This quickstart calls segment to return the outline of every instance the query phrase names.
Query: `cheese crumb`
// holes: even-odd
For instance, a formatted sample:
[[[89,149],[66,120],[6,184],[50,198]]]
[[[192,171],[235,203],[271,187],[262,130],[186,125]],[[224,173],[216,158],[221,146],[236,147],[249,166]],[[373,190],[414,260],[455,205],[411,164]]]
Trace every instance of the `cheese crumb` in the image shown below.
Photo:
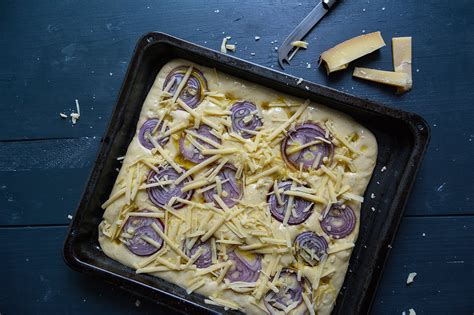
[[[409,274],[407,278],[406,283],[408,285],[414,282],[414,278],[418,275],[417,274],[416,272],[413,272]]]
[[[385,170],[387,169],[386,166],[384,166],[381,168],[381,172],[387,171]]]
[[[67,118],[68,116],[67,115],[63,113],[59,113],[60,117],[63,118]]]
[[[70,221],[71,219],[72,221],[73,217],[72,215],[68,215],[67,217]]]
[[[416,313],[414,309],[412,308],[410,308],[409,311],[409,315],[416,315]]]
[[[371,199],[375,199],[376,197],[376,196],[373,192],[371,195]]]
[[[303,78],[299,78],[297,82],[295,83],[298,85],[302,83],[303,82]]]
[[[254,39],[255,37],[255,41],[256,41],[260,40],[260,36],[255,36]]]
[[[308,45],[308,42],[302,41],[293,41],[291,44],[291,46],[300,48],[307,49]]]
[[[235,52],[236,48],[236,45],[232,44],[226,44],[225,48],[230,51]]]

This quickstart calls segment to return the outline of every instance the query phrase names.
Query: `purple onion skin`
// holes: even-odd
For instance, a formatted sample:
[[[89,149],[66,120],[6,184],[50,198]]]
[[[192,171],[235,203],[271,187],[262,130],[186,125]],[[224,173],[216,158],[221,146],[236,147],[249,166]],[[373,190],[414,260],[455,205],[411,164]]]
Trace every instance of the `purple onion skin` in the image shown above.
[[[320,168],[325,157],[332,159],[334,148],[333,144],[323,143],[316,144],[289,155],[285,152],[290,149],[292,143],[298,142],[298,145],[303,145],[316,140],[317,136],[318,137],[331,141],[326,136],[326,131],[317,124],[315,123],[304,123],[290,130],[281,145],[281,154],[284,160],[293,170],[300,170],[300,164],[302,164],[305,171],[313,168],[313,164],[317,158],[319,152],[322,154],[318,164],[314,166],[315,170]]]
[[[141,145],[146,148],[150,150],[154,148],[154,146],[146,136],[146,133],[149,133],[151,135],[152,132],[158,123],[160,119],[151,119],[144,122],[139,131],[138,138]],[[169,140],[169,136],[167,137],[161,138],[160,133],[163,122],[161,122],[159,127],[154,136],[155,140],[162,146],[164,146]],[[164,131],[168,131],[170,127],[166,127]]]
[[[193,70],[186,84],[183,88],[180,94],[179,98],[191,108],[195,108],[201,103],[204,98],[204,93],[207,89],[207,81],[203,74],[198,70],[193,68]],[[176,79],[174,83],[168,92],[174,95],[177,89],[188,69],[189,68],[185,66],[181,66],[174,69],[169,73],[164,82],[163,89],[167,86],[170,81],[174,78]]]
[[[317,234],[311,231],[307,231],[299,234],[296,238],[294,244],[295,252],[296,250],[297,260],[302,262],[307,265],[314,266],[327,254],[328,244],[325,238],[317,235]],[[315,259],[311,259],[311,257],[305,252],[303,248],[309,249],[315,253]],[[307,259],[303,258],[303,255],[308,258]]]
[[[188,257],[192,257],[199,249],[199,248],[203,248],[204,250],[203,252],[195,262],[194,264],[198,268],[206,268],[212,265],[212,257],[211,246],[209,241],[205,242],[197,241],[190,250],[185,247],[185,253]]]
[[[311,215],[313,211],[313,206],[306,212],[303,211],[313,203],[304,199],[299,197],[293,197],[293,204],[295,208],[295,211],[298,216],[296,217],[291,213],[287,223],[290,225],[297,225],[302,223],[306,221]],[[280,222],[283,222],[285,215],[287,205],[289,200],[289,196],[282,193],[280,194],[284,204],[280,206],[274,192],[273,194],[269,195],[268,200],[270,212],[274,218]],[[285,191],[290,190],[292,185],[292,181],[286,181],[278,183],[278,190],[282,189]]]
[[[293,272],[287,269],[287,270],[281,272],[278,280],[283,279],[283,284],[280,288],[278,294],[270,290],[264,298],[264,303],[270,314],[277,314],[283,311],[275,305],[277,301],[286,307],[285,308],[295,302],[299,302],[297,307],[302,303],[303,281],[305,280],[298,281],[296,273]],[[286,287],[285,280],[289,282]],[[270,296],[271,298],[268,302],[268,299]],[[289,286],[288,290],[285,289]]]
[[[154,204],[159,207],[162,207],[168,203],[172,197],[179,197],[186,200],[191,200],[193,193],[193,189],[183,193],[181,190],[188,182],[192,181],[192,177],[188,177],[180,183],[176,185],[173,184],[164,186],[165,188],[159,186],[147,188],[147,192],[150,200]],[[158,181],[165,181],[164,177],[167,176],[166,180],[176,180],[180,175],[171,167],[159,169],[158,174],[151,170],[148,176],[147,183],[148,184],[154,183]],[[184,206],[184,203],[175,202],[171,208],[178,209]]]
[[[233,261],[234,265],[230,268],[226,274],[225,278],[232,282],[240,281],[247,282],[254,282],[258,279],[260,274],[261,268],[262,255],[256,253],[254,261],[248,261],[246,257],[242,257],[237,250],[233,250],[228,253],[229,260]]]
[[[230,180],[222,184],[222,191],[227,193],[227,196],[221,195],[220,197],[229,208],[235,206],[242,197],[243,191],[242,184],[237,181],[236,176],[236,168],[229,164],[226,164],[220,171],[217,176],[219,176],[222,182],[228,179]],[[208,202],[214,202],[215,206],[221,208],[214,200],[214,195],[217,194],[217,189],[215,186],[214,188],[204,192],[203,195],[204,199]]]
[[[347,205],[337,204],[333,204],[327,214],[320,223],[321,227],[325,233],[334,238],[337,239],[343,238],[351,234],[355,227],[357,219],[354,211],[351,207]]]
[[[241,101],[233,104],[230,110],[232,112],[231,116],[232,126],[233,131],[241,135],[242,138],[248,139],[253,137],[254,135],[245,131],[246,130],[256,131],[257,128],[263,125],[262,121],[257,114],[252,115],[250,120],[246,123],[244,122],[244,118],[249,115],[253,112],[257,110],[256,105],[250,102],[246,101]]]
[[[179,148],[181,153],[185,159],[194,163],[200,163],[211,157],[209,156],[202,155],[198,148],[197,148],[189,142],[187,146],[187,141],[184,132],[179,141]],[[191,129],[195,133],[204,136],[209,139],[220,144],[221,140],[210,132],[211,128],[206,125],[202,125],[197,129]],[[200,139],[194,139],[204,147],[210,149],[216,149],[212,145]]]
[[[137,217],[139,216],[130,216],[123,228],[123,232],[133,235],[128,241],[125,245],[131,252],[138,256],[148,256],[153,254],[157,252],[163,246],[163,241],[156,231],[150,226],[154,223],[164,232],[164,225],[159,219],[155,218]],[[140,237],[146,236],[152,239],[161,245],[160,248],[155,247],[155,246],[148,243]]]

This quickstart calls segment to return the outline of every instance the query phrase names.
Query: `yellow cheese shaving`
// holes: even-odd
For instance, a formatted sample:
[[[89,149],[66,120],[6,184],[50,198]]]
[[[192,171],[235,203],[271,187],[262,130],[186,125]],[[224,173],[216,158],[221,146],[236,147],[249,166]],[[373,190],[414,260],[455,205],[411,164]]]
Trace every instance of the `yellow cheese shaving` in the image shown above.
[[[221,154],[225,155],[226,154],[230,154],[235,153],[239,151],[238,148],[225,148],[221,149],[205,149],[200,152],[204,155],[212,155]]]
[[[297,146],[292,147],[286,150],[286,153],[289,155],[293,154],[302,150],[306,148],[314,145],[319,144],[323,141],[319,140],[314,140],[316,141],[312,141],[303,145]]]
[[[222,128],[218,126],[218,125],[195,111],[195,110],[190,107],[185,103],[182,100],[178,99],[177,102],[180,107],[181,107],[195,118],[200,119],[205,124],[214,129],[219,130]]]
[[[192,131],[188,130],[185,131],[185,132],[190,135],[203,141],[215,147],[216,148],[222,148],[222,146],[218,143],[209,138],[198,134]]]
[[[186,172],[176,179],[175,183],[177,184],[181,183],[184,179],[197,172],[201,170],[208,165],[210,165],[222,157],[220,155],[216,155],[194,166],[188,170]]]
[[[176,268],[171,269],[166,266],[149,266],[151,267],[147,267],[141,268],[136,270],[136,274],[150,273],[159,272],[163,272],[173,270]]]
[[[179,96],[182,90],[187,83],[188,80],[193,70],[193,68],[191,65],[187,70],[181,81],[176,90],[174,94],[171,102],[174,103],[175,103]]]
[[[333,204],[337,203],[337,198],[335,192],[335,190],[333,182],[330,181],[328,184],[328,190],[330,203],[334,203]]]
[[[187,127],[187,123],[185,122],[181,122],[175,125],[167,131],[161,136],[164,138],[170,136],[179,131]]]
[[[291,189],[293,190],[288,190],[282,193],[289,196],[299,197],[304,199],[310,201],[318,203],[323,203],[323,204],[327,202],[324,198],[319,197],[315,195],[313,195],[297,190]]]
[[[259,173],[258,174],[251,177],[247,178],[246,184],[248,185],[253,183],[257,181],[259,179],[272,174],[278,172],[281,167],[279,166],[275,166],[271,168]]]
[[[168,236],[164,234],[162,230],[155,224],[157,223],[152,223],[152,227],[155,231],[172,250],[178,255],[185,259],[186,261],[190,259],[186,256],[186,255],[172,240],[168,238]]]
[[[310,100],[306,100],[304,104],[301,105],[298,109],[286,122],[282,124],[272,132],[268,138],[269,141],[271,141],[277,137],[281,132],[287,128],[305,111],[307,107],[310,103]]]
[[[409,77],[407,73],[401,72],[396,72],[380,70],[366,68],[356,67],[353,72],[353,76],[359,78],[388,85],[397,86],[395,87],[404,88],[409,85]]]
[[[181,190],[183,192],[184,192],[202,187],[207,185],[210,183],[206,180],[198,180],[187,183]]]
[[[227,217],[228,216],[221,216],[221,217],[217,219],[217,220],[212,227],[208,230],[206,234],[201,237],[201,241],[204,242],[208,240],[220,227],[225,221]]]
[[[335,174],[324,165],[321,165],[320,169],[332,179],[333,181],[337,181],[337,178]]]
[[[235,303],[221,298],[213,297],[211,295],[210,299],[206,299],[203,301],[207,304],[215,305],[218,306],[222,306],[226,308],[237,310],[239,309],[239,308],[238,304]]]
[[[226,262],[222,262],[210,266],[206,268],[199,269],[195,274],[197,276],[201,276],[210,273],[214,272],[222,268],[226,265]]]
[[[126,190],[126,188],[122,188],[119,190],[113,195],[105,202],[102,204],[101,208],[104,209],[105,209],[114,202],[125,194]]]
[[[320,57],[320,62],[325,64],[328,74],[337,70],[339,70],[350,62],[385,46],[385,43],[379,31],[369,34],[358,36],[343,42],[328,50],[322,53]]]
[[[186,289],[187,294],[191,294],[191,293],[199,288],[204,285],[205,285],[206,281],[205,279],[201,279]]]
[[[222,184],[219,176],[217,176],[216,179],[216,185],[217,195],[220,196],[222,195]]]
[[[314,307],[311,302],[310,298],[308,296],[304,291],[302,294],[303,300],[309,312],[309,315],[315,315]]]
[[[364,202],[364,198],[360,196],[356,195],[352,193],[347,192],[342,195],[345,199],[357,201],[362,203]]]
[[[219,276],[216,280],[217,285],[218,284],[221,283],[223,279],[228,271],[233,265],[234,264],[231,260],[227,261],[224,267],[221,271]]]
[[[156,140],[147,133],[146,135],[145,135],[148,140],[152,143],[154,147],[160,154],[178,173],[182,173],[182,170],[165,151]]]

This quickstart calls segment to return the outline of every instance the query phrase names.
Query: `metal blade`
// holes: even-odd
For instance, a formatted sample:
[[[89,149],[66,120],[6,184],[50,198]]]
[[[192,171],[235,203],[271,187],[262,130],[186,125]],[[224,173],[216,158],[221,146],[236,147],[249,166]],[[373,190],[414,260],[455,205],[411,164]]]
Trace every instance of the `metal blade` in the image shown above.
[[[305,36],[324,16],[329,10],[332,5],[335,1],[325,1],[323,0],[314,8],[290,34],[285,40],[280,47],[278,51],[278,60],[282,69],[283,67],[283,61],[289,62],[289,54],[295,47],[291,46],[291,42],[302,40]]]

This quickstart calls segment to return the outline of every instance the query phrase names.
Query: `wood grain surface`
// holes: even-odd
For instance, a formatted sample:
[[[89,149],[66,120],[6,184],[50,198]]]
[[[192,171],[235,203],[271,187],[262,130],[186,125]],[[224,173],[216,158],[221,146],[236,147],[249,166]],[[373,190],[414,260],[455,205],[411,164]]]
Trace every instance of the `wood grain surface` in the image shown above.
[[[232,36],[231,42],[237,44],[236,56],[267,67],[278,69],[276,48],[317,2],[276,0],[152,1],[101,0],[93,1],[63,0],[2,0],[0,5],[0,170],[0,249],[2,254],[1,273],[5,284],[0,287],[0,314],[8,314],[161,313],[154,303],[143,301],[135,307],[136,296],[69,270],[62,261],[61,250],[69,214],[73,215],[94,160],[135,45],[140,36],[150,31],[160,31],[218,50],[223,36]],[[419,314],[470,314],[474,312],[473,275],[474,171],[471,160],[474,155],[474,78],[474,7],[470,0],[436,1],[342,0],[308,36],[309,48],[297,54],[291,65],[284,69],[287,73],[358,96],[417,113],[425,118],[431,127],[432,139],[411,196],[373,308],[373,314],[400,314],[413,306]],[[395,36],[413,36],[414,89],[403,96],[395,95],[393,89],[351,78],[353,66],[392,70],[390,38]],[[348,70],[328,76],[317,65],[317,58],[322,51],[348,38],[377,30],[381,31],[388,46],[351,64]],[[60,112],[68,114],[75,109],[75,98],[81,104],[81,118],[76,125],[59,117]],[[418,273],[415,283],[407,288],[405,282],[407,274],[413,271]]]

